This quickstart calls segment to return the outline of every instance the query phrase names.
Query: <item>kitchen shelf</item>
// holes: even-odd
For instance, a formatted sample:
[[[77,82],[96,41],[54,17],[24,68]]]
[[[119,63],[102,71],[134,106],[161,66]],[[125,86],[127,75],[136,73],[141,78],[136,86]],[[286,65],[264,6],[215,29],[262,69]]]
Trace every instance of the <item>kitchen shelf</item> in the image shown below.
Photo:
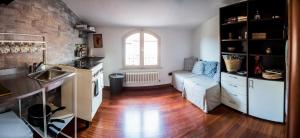
[[[223,23],[222,26],[225,26],[239,24],[244,24],[248,22],[246,21],[239,21],[237,22],[227,23]]]
[[[58,131],[52,128],[49,128],[58,135],[62,133],[62,130],[71,122],[74,117],[74,114],[68,111],[67,112],[65,108],[64,110],[60,111],[57,111],[50,120],[53,119],[61,119],[65,121],[65,123],[55,122],[50,123],[61,129],[61,131]],[[29,123],[27,119],[23,117],[24,118],[22,118],[27,125],[39,135],[42,137],[44,136],[44,134],[43,130],[39,127],[34,126]],[[55,136],[54,136],[48,133],[48,137],[57,137]],[[52,106],[50,107],[54,109],[58,108],[59,107]],[[61,134],[63,135],[68,137],[72,137],[65,134]]]
[[[246,56],[247,54],[246,53],[242,53],[228,52],[221,52],[222,55],[237,55]]]
[[[220,41],[225,42],[237,42],[248,41],[245,39],[223,39]]]
[[[81,28],[77,28],[78,30],[88,33],[95,33],[97,32],[92,30]]]

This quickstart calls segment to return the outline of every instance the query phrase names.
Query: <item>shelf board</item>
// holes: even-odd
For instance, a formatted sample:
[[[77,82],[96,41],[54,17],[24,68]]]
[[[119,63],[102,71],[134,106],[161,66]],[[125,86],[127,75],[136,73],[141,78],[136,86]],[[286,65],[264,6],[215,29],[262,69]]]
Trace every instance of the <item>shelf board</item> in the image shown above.
[[[238,21],[238,22],[224,23],[221,25],[224,26],[232,25],[239,24],[243,24],[248,22],[246,21]]]
[[[249,78],[257,79],[261,80],[274,81],[279,81],[284,82],[285,80],[285,78],[284,77],[280,79],[273,80],[271,79],[267,79],[260,76],[251,76],[250,74]]]
[[[52,128],[49,129],[54,130],[52,131],[57,133],[55,134],[61,134],[65,136],[67,136],[67,135],[63,133],[62,132],[63,129],[71,122],[74,117],[75,117],[73,113],[70,112],[65,109],[64,110],[58,111],[54,114],[55,116],[56,117],[51,117],[51,119],[61,119],[65,121],[65,123],[55,122],[50,123],[56,126],[61,129],[61,131],[59,131],[56,130]],[[44,137],[44,131],[39,127],[34,126],[29,123],[27,119],[23,117],[24,118],[22,118],[27,125],[39,135],[42,137]],[[48,137],[56,137],[58,136],[53,136],[48,133]],[[70,136],[68,136],[68,137],[72,137]],[[59,117],[60,116],[62,117]]]
[[[246,53],[242,53],[230,52],[221,52],[222,55],[241,55],[246,56],[247,54]]]
[[[259,56],[272,57],[282,57],[282,58],[286,56],[284,55],[280,55],[276,54],[278,55],[272,54],[248,54],[251,56]]]
[[[255,20],[253,19],[249,21],[253,23],[258,23],[271,22],[279,22],[284,20],[281,18],[277,19],[269,18],[263,18],[265,19]]]
[[[274,39],[249,39],[249,41],[285,41],[285,39],[283,39],[277,38],[279,39],[276,38]]]
[[[234,75],[245,77],[247,76],[247,74],[243,75],[237,73],[233,73],[224,71],[221,72]]]
[[[247,39],[223,39],[220,41],[225,42],[238,42],[247,41]]]

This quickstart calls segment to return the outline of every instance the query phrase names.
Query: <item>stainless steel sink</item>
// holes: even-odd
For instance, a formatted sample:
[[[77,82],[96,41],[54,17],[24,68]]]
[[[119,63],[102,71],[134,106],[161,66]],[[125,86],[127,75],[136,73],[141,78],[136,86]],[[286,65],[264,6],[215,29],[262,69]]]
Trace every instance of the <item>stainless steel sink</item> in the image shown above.
[[[43,82],[50,82],[65,76],[66,74],[67,76],[67,72],[59,70],[53,69],[49,69],[44,71],[43,71],[30,74],[28,76],[33,79]]]

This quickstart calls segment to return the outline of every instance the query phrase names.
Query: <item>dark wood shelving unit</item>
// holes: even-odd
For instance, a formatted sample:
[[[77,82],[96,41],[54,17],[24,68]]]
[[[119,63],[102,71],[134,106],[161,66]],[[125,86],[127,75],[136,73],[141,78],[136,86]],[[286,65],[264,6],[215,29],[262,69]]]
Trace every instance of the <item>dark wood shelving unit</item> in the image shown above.
[[[269,38],[265,39],[249,39],[249,41],[286,41],[286,39],[278,38]]]
[[[285,60],[281,60],[285,58],[285,46],[287,38],[287,23],[286,10],[283,5],[284,0],[279,0],[275,2],[271,1],[250,0],[234,4],[234,5],[227,6],[220,9],[220,35],[221,53],[220,51],[221,59],[221,70],[226,72],[226,67],[222,55],[235,55],[246,56],[246,60],[245,60],[241,71],[247,71],[248,73],[247,77],[254,77],[252,72],[255,65],[254,57],[258,55],[261,59],[261,62],[266,70],[276,66],[276,69],[282,69],[285,73]],[[232,17],[238,17],[241,16],[247,16],[247,21],[243,21],[229,22],[228,24],[228,19]],[[266,39],[252,39],[252,33],[266,33]],[[257,20],[253,19],[258,9],[261,19]],[[228,47],[235,47],[237,50],[233,52],[228,52]],[[268,54],[264,51],[268,48],[272,49],[272,53]],[[273,16],[281,16],[278,18],[273,18]],[[273,58],[277,60],[275,63]],[[269,3],[272,2],[272,5]],[[241,38],[243,39],[236,39]]]
[[[281,18],[273,18],[275,19],[271,18],[266,18],[264,19],[257,20],[251,19],[250,22],[253,23],[264,23],[277,22],[281,22],[285,21]]]
[[[280,57],[284,58],[285,56],[286,55],[282,55],[268,54],[249,54],[249,56],[256,56],[269,57]]]
[[[248,22],[246,21],[239,21],[235,22],[223,23],[222,26],[226,26],[240,24],[244,24]]]
[[[248,41],[245,39],[223,39],[220,41],[225,42],[237,42]]]
[[[221,52],[222,55],[236,55],[247,56],[247,53],[243,53],[229,52]]]
[[[248,73],[245,75],[240,75],[236,73],[228,73],[239,76],[243,76],[247,78],[247,113],[249,113],[249,106],[248,108],[249,100],[249,85],[248,81],[252,78],[262,80],[267,80],[276,82],[280,81],[285,83],[286,61],[285,62],[286,57],[285,53],[286,49],[287,31],[287,15],[286,0],[247,0],[249,1],[244,1],[231,5],[220,8],[220,56],[221,72],[227,72],[226,66],[222,55],[237,55],[243,57],[241,68],[239,71],[245,71]],[[283,73],[283,79],[273,80],[262,78],[262,74],[255,74],[256,58],[259,55],[259,63],[263,66],[263,70],[281,70]],[[265,39],[254,39],[253,36],[256,35],[252,33],[265,33]],[[246,16],[248,21],[237,22],[239,17],[245,17]],[[254,19],[258,10],[260,17],[259,21]],[[231,52],[229,51],[230,47],[234,47],[235,51]],[[233,18],[237,18],[236,22],[230,22]],[[267,51],[270,51],[271,48],[271,53],[267,54]],[[274,18],[274,16],[279,16],[279,18]]]

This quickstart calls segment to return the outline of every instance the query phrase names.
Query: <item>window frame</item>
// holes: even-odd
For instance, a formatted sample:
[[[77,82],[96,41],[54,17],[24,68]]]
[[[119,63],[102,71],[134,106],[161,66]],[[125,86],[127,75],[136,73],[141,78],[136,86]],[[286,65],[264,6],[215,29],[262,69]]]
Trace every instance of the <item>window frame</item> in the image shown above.
[[[141,29],[142,30],[135,30],[128,33],[123,37],[122,43],[123,43],[122,47],[122,51],[123,55],[122,54],[123,60],[123,68],[126,69],[154,69],[161,68],[161,49],[160,51],[161,45],[161,41],[160,37],[156,34],[150,31]],[[140,35],[140,65],[126,65],[126,39],[135,33],[139,33]],[[158,42],[157,43],[157,65],[144,65],[144,33],[149,34],[156,38]]]

